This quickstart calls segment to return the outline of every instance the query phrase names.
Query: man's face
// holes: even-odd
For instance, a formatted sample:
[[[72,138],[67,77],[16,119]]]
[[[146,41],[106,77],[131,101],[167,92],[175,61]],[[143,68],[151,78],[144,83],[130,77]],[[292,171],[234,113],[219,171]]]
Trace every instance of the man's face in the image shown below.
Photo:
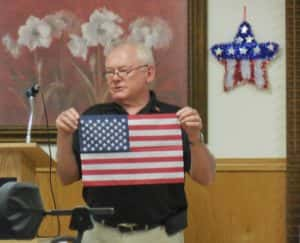
[[[111,96],[113,100],[119,102],[123,103],[130,102],[137,102],[148,93],[148,83],[152,81],[154,77],[154,68],[147,65],[138,60],[135,47],[127,45],[118,47],[114,50],[107,56],[105,64],[105,74]]]

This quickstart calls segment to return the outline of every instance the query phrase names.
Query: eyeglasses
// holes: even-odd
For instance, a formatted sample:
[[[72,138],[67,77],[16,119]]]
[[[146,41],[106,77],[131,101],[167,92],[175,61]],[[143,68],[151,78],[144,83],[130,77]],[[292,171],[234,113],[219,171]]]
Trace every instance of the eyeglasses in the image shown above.
[[[104,78],[107,80],[109,80],[113,78],[115,74],[119,77],[123,79],[126,79],[129,75],[129,74],[135,70],[137,70],[144,67],[148,67],[148,65],[146,64],[144,65],[140,65],[135,67],[127,68],[123,67],[110,70],[105,71],[104,74]]]

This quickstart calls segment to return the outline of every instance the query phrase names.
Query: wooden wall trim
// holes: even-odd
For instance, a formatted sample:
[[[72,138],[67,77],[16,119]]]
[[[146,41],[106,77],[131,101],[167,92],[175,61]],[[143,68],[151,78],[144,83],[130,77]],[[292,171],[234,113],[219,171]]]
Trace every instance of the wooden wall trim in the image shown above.
[[[286,158],[219,158],[221,159],[217,159],[217,164],[216,168],[217,172],[241,172],[246,171],[244,172],[251,171],[255,172],[264,171],[262,172],[271,171],[286,171],[287,167],[286,164]],[[39,173],[47,173],[49,172],[49,168],[36,168],[36,172]],[[56,170],[54,167],[52,170],[54,174]]]
[[[262,172],[271,171],[286,171],[286,158],[228,158],[224,159],[220,158],[221,159],[217,159],[217,172],[234,172],[251,171],[255,172],[264,171]]]

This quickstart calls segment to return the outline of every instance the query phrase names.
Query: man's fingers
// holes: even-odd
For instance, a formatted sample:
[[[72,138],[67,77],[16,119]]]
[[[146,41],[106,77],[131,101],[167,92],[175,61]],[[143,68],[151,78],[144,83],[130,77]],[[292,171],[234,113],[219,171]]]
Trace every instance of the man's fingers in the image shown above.
[[[186,122],[184,125],[184,126],[192,128],[196,128],[201,127],[201,123],[197,122]]]
[[[183,108],[176,113],[178,117],[179,120],[182,121],[188,117],[191,116],[195,116],[199,117],[199,115],[198,111],[190,107],[185,107]]]
[[[73,108],[72,108],[63,112],[57,117],[56,122],[56,126],[58,130],[61,130],[68,133],[73,133],[78,127],[78,123],[79,115],[77,111]]]
[[[183,108],[177,112],[178,119],[183,128],[189,135],[194,134],[195,131],[200,131],[202,128],[202,121],[200,116],[197,110],[187,106]]]
[[[65,111],[62,115],[62,119],[66,122],[73,125],[74,127],[75,125],[77,129],[78,120],[77,115],[69,111],[66,112]]]
[[[69,111],[71,115],[72,113],[73,118],[77,120],[78,120],[80,116],[78,112],[73,108],[70,108]]]
[[[178,118],[181,124],[183,124],[187,122],[198,122],[198,123],[202,124],[202,121],[200,116],[199,115],[197,111],[191,110],[186,110],[185,112],[184,110]]]
[[[78,113],[74,108],[71,108],[67,110],[63,112],[62,111],[62,115],[68,117],[68,119],[72,120],[73,122],[78,123],[79,117],[80,117]]]
[[[187,106],[182,108],[178,111],[177,112],[178,117],[179,116],[183,113],[193,108],[190,108],[192,107]]]
[[[71,127],[66,124],[62,123],[58,125],[57,128],[59,130],[61,130],[67,133],[73,133],[74,132],[74,128]]]
[[[187,116],[180,120],[180,123],[185,123],[191,121],[197,122],[201,122],[201,118],[199,116],[195,115],[189,115],[191,116]]]
[[[77,128],[77,120],[72,119],[69,114],[67,114],[61,117],[62,124],[72,129],[76,130]]]

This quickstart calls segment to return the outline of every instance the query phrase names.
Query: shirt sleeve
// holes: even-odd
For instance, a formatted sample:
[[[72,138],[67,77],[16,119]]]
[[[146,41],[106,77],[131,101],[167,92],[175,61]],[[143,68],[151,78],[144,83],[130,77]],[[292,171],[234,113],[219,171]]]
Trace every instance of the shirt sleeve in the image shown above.
[[[185,172],[189,172],[190,171],[191,163],[191,158],[189,142],[187,134],[182,130],[183,144],[183,150],[184,166],[184,170]]]
[[[82,178],[81,162],[80,155],[79,137],[79,133],[78,130],[76,130],[73,135],[73,142],[72,146],[73,152],[75,156],[76,161],[79,173],[80,179]]]

